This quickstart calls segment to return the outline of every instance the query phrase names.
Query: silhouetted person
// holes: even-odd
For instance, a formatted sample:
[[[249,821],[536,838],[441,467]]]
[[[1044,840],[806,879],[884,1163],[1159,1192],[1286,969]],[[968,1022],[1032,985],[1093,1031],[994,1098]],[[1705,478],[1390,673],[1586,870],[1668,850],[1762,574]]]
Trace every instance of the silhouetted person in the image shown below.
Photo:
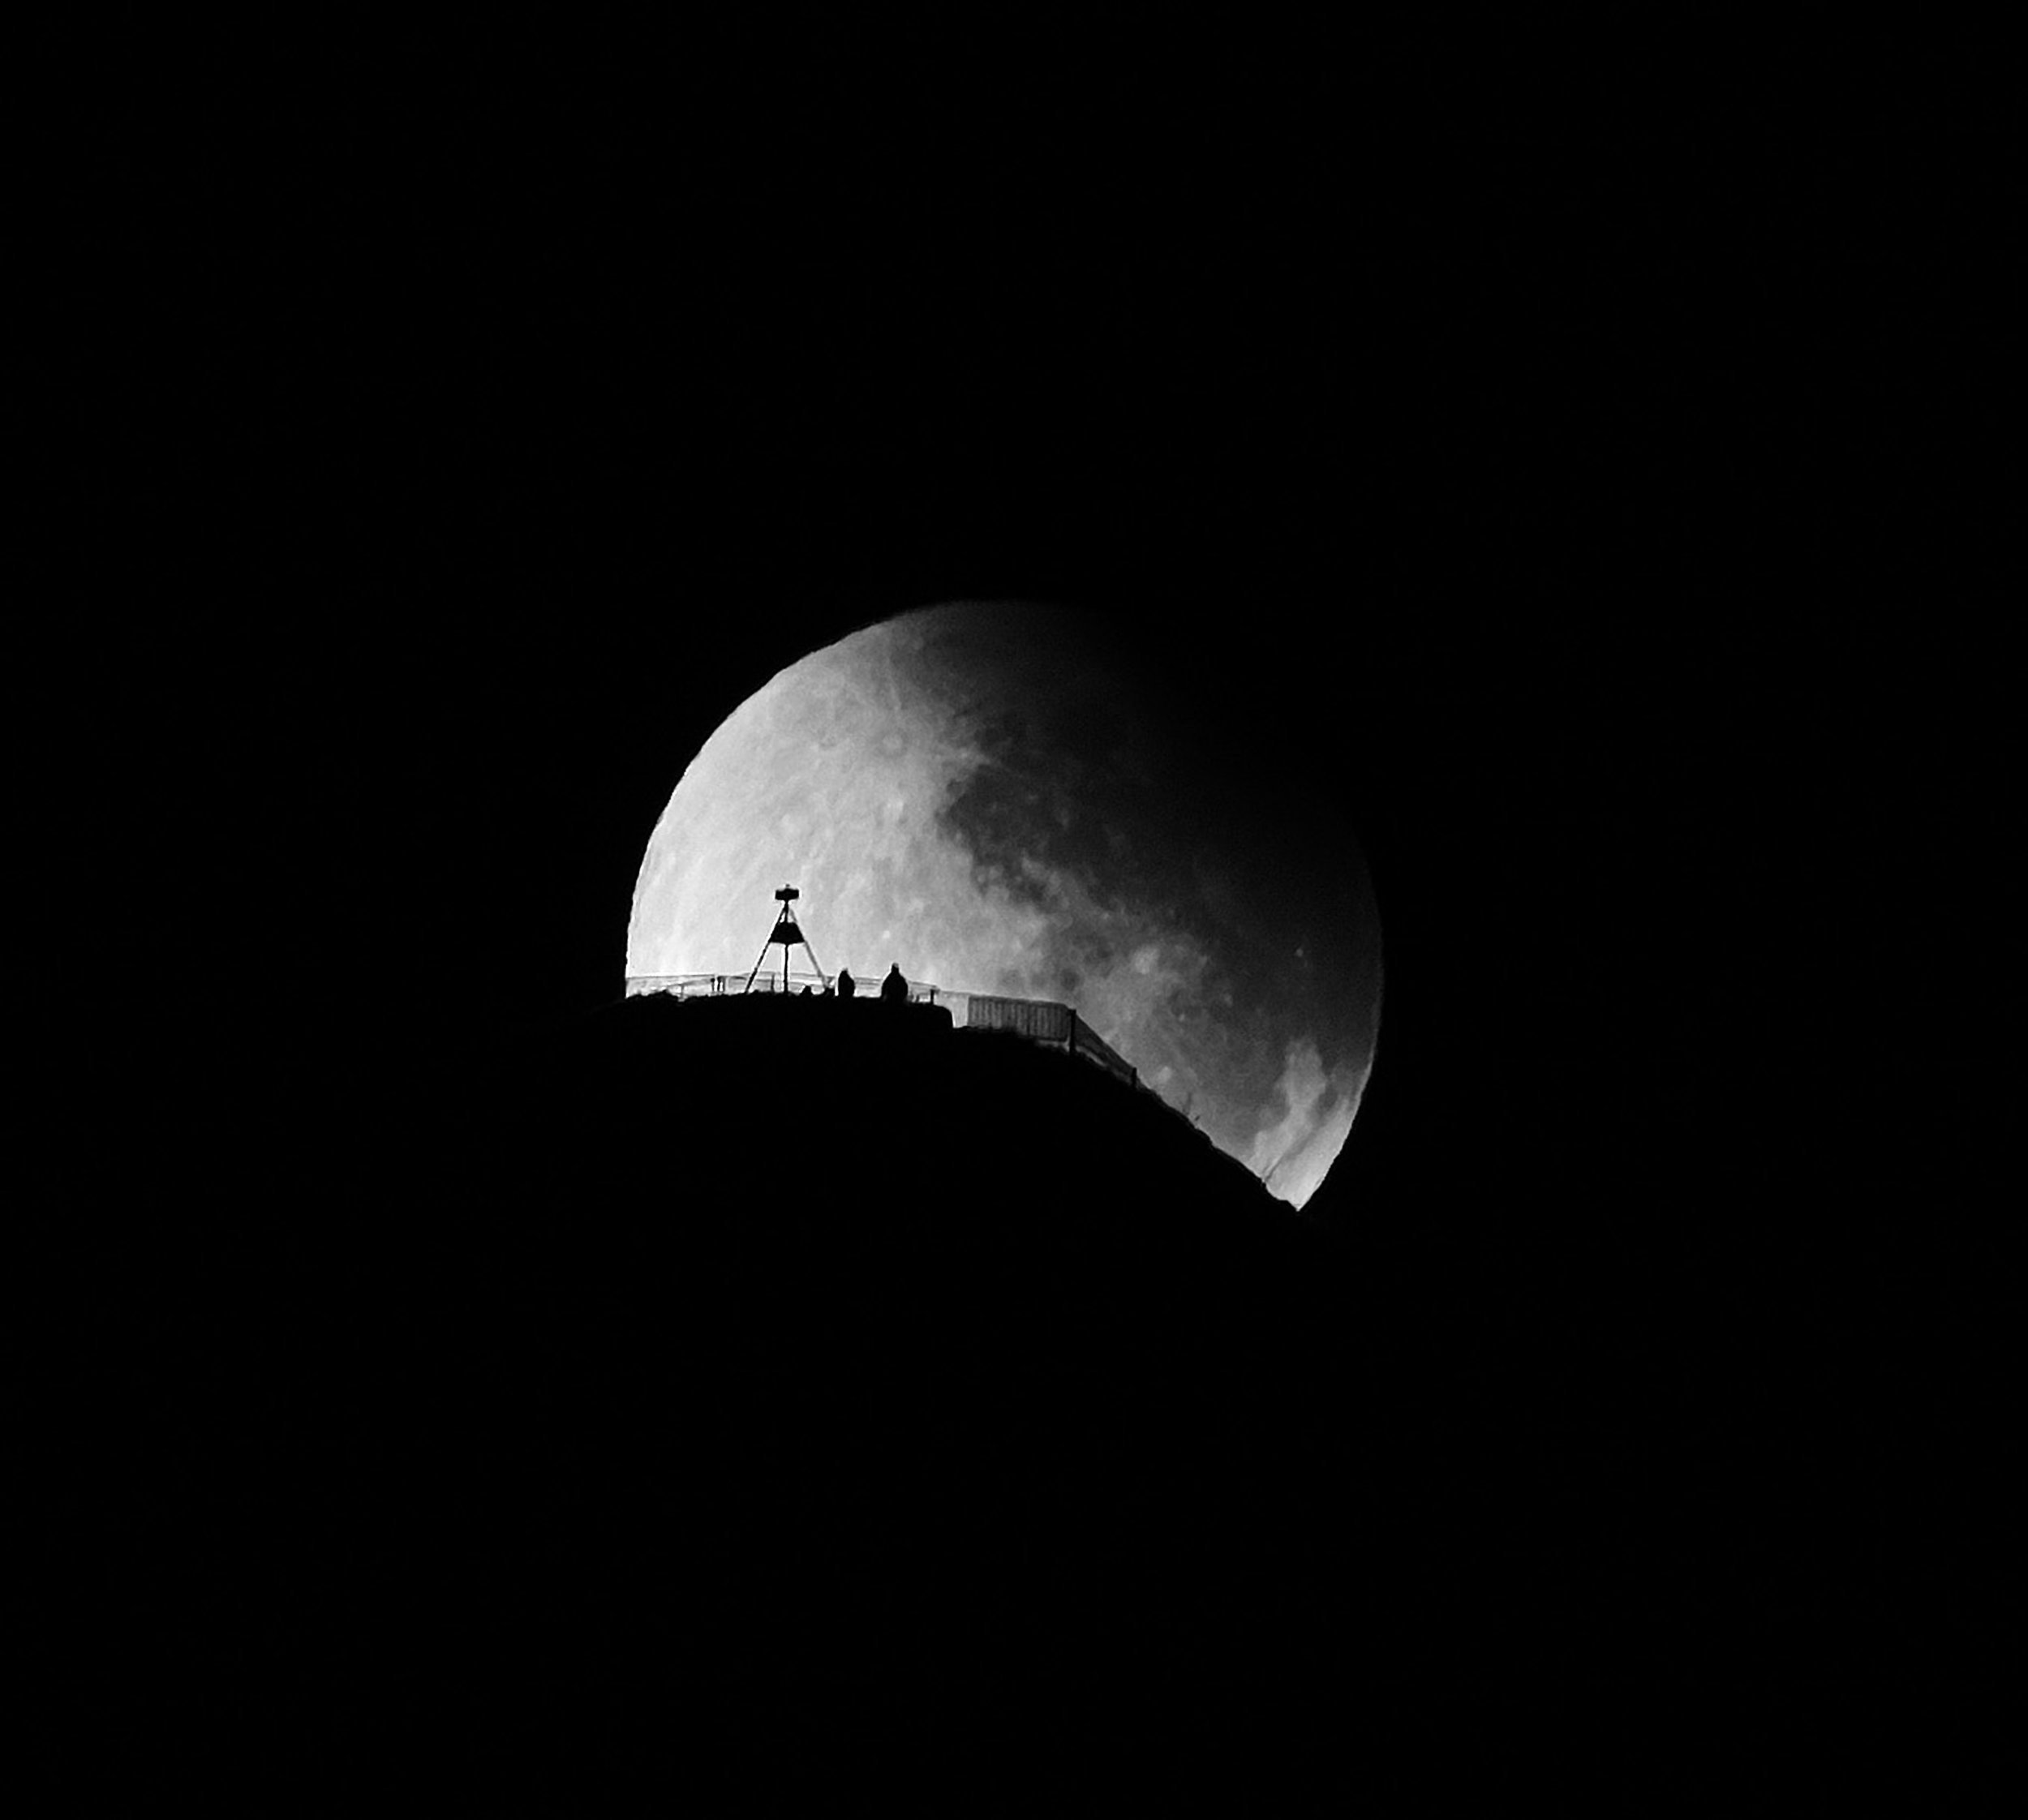
[[[891,968],[882,985],[879,995],[882,1003],[891,1006],[905,1005],[908,999],[908,985],[897,964],[891,964]]]
[[[838,994],[840,999],[849,1001],[853,997],[856,990],[856,983],[849,971],[841,969],[837,979]]]

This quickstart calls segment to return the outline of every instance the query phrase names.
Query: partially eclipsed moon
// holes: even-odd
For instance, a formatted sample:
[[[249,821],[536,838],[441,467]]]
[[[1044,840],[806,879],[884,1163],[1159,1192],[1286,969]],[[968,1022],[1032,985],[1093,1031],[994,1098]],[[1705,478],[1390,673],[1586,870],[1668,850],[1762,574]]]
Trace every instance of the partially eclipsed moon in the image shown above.
[[[784,669],[720,726],[685,770],[651,839],[635,890],[626,958],[629,974],[747,973],[765,943],[780,884],[800,887],[799,919],[823,966],[874,983],[890,965],[947,989],[1066,1001],[1165,1098],[1296,1206],[1308,1200],[1342,1148],[1371,1068],[1381,991],[1378,923],[1363,861],[1328,839],[1305,840],[1291,802],[1314,781],[1276,774],[1256,750],[1235,750],[1202,702],[1179,699],[1085,620],[1035,606],[966,604],[922,610],[860,631]]]

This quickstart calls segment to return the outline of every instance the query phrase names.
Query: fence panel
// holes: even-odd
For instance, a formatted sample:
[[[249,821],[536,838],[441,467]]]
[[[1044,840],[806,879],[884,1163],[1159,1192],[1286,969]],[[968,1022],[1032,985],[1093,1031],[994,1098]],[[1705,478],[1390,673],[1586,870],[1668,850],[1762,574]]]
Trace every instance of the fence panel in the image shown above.
[[[969,998],[967,1021],[970,1027],[1011,1030],[1034,1041],[1070,1044],[1075,1015],[1068,1006],[1056,1002],[973,994]]]
[[[1057,1002],[943,991],[932,984],[909,981],[910,1002],[943,1004],[959,1026],[1008,1030],[1035,1041],[1062,1045],[1083,1055],[1123,1080],[1136,1081],[1138,1072],[1098,1035],[1071,1006]],[[745,975],[629,975],[624,984],[626,997],[664,993],[681,997],[740,995],[749,989]],[[791,994],[824,990],[827,982],[812,974],[791,973],[787,989]],[[763,972],[754,978],[751,990],[758,995],[775,994],[784,989],[780,975]],[[879,981],[857,981],[860,998],[876,998]]]

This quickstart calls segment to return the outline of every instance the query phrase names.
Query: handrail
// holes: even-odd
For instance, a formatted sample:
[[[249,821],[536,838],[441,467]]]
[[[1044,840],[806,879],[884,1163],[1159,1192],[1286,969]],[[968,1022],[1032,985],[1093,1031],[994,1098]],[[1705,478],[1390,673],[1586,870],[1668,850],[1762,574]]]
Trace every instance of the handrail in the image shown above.
[[[664,994],[680,997],[798,996],[806,985],[814,996],[836,986],[836,976],[828,980],[814,973],[791,972],[786,989],[779,973],[756,977],[750,988],[746,976],[736,974],[629,975],[625,981],[625,997]],[[909,981],[909,994],[910,1002],[936,1002],[965,994],[947,994],[931,983]],[[855,998],[878,998],[881,981],[855,978]]]
[[[1031,1041],[1080,1054],[1123,1080],[1139,1085],[1138,1071],[1101,1038],[1073,1007],[1063,1002],[945,990],[930,982],[909,981],[909,1003],[940,1005],[951,1011],[955,1026],[1008,1028]],[[790,973],[784,989],[780,975],[754,978],[750,989],[747,976],[721,974],[630,975],[625,980],[625,997],[664,994],[681,998],[759,997],[797,998],[807,988],[813,997],[823,992],[827,984],[817,975]],[[855,1000],[879,1001],[880,980],[856,982]]]

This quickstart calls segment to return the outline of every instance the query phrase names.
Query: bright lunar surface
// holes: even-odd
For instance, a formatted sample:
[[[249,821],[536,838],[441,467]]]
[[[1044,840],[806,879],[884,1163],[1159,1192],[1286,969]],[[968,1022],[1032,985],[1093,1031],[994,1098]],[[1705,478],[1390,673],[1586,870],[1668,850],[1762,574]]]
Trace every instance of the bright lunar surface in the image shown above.
[[[629,975],[748,974],[770,934],[777,886],[798,886],[797,919],[826,972],[846,968],[870,991],[895,961],[910,980],[959,991],[1066,1002],[1158,1092],[1289,1202],[1306,1202],[1343,1147],[1373,1062],[1381,998],[1380,928],[1364,860],[1305,818],[1303,793],[1330,788],[1221,726],[1214,691],[1165,681],[1093,620],[1031,605],[963,604],[922,609],[861,630],[790,665],[730,715],[685,770],[651,839],[634,892],[626,956]]]

